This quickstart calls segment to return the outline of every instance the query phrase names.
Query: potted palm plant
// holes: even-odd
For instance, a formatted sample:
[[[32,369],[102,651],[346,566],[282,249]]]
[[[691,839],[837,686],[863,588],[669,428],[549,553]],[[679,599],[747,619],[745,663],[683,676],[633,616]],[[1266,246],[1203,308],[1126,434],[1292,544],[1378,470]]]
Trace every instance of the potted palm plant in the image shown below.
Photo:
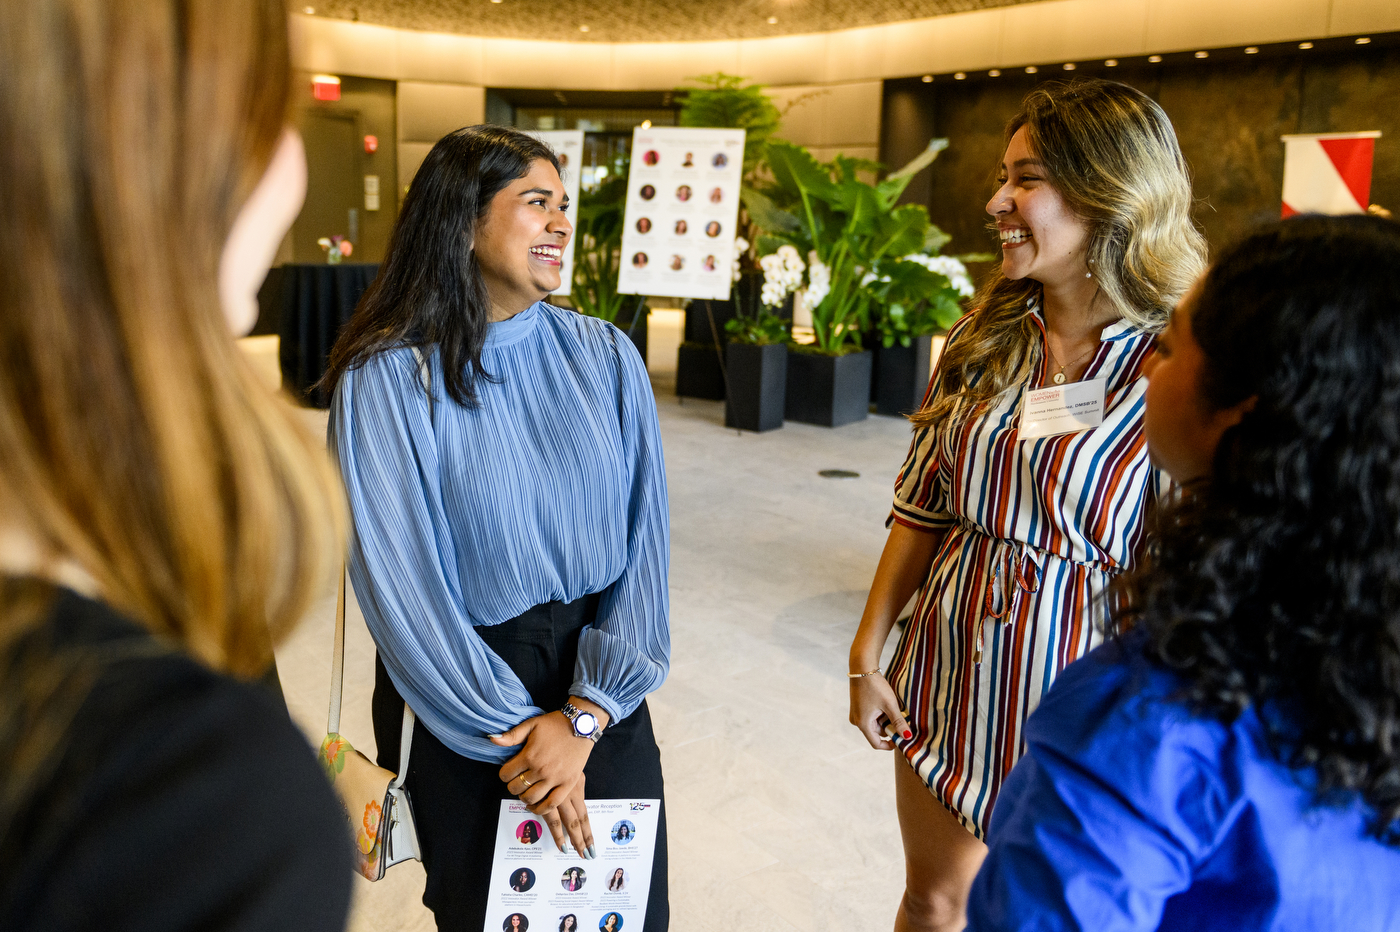
[[[726,379],[721,367],[721,355],[729,321],[745,314],[743,306],[758,293],[760,276],[749,253],[749,219],[741,207],[738,226],[739,240],[744,246],[738,251],[739,271],[729,300],[693,300],[686,310],[683,342],[679,348],[676,391],[681,396],[720,399],[726,397]],[[761,163],[764,147],[781,123],[782,113],[765,92],[765,85],[745,83],[745,78],[717,72],[689,79],[690,86],[676,89],[680,105],[678,120],[680,126],[719,128],[743,128],[746,132],[743,168],[746,183],[755,175]],[[732,389],[734,379],[727,379]]]
[[[632,296],[618,294],[617,287],[629,160],[623,156],[617,159],[606,179],[591,190],[581,191],[575,222],[575,254],[570,299],[579,312],[614,323],[628,334],[643,359],[647,359],[647,309]]]
[[[793,345],[787,373],[786,418],[824,426],[838,426],[867,417],[873,357],[858,341],[872,295],[861,285],[867,274],[882,263],[923,250],[930,226],[926,207],[896,203],[912,176],[932,162],[948,141],[936,138],[918,158],[874,185],[859,179],[858,173],[879,171],[879,164],[838,155],[832,163],[820,163],[805,148],[784,142],[771,142],[764,154],[774,180],[767,186],[744,191],[744,204],[754,222],[764,231],[757,244],[760,256],[774,255],[786,245],[804,260],[802,270],[786,282],[811,314],[815,342],[807,345]],[[784,287],[769,288],[766,300],[780,300]]]

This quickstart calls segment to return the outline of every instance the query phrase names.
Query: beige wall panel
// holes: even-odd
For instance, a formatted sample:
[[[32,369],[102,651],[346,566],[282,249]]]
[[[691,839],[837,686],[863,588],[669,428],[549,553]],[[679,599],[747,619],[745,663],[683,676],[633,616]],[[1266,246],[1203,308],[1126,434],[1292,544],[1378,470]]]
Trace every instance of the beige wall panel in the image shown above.
[[[875,161],[879,158],[879,149],[877,145],[870,146],[845,146],[809,147],[813,156],[823,162],[829,162],[839,155]]]
[[[829,92],[816,101],[821,103],[821,144],[826,145],[852,145],[879,146],[882,99],[882,81],[849,84],[831,85],[825,89]]]
[[[883,77],[886,56],[887,28],[882,26],[849,29],[829,36],[823,81],[852,81]]]
[[[401,65],[402,77],[409,80],[476,85],[483,84],[483,42],[488,40],[476,37],[417,32],[402,30],[398,32],[397,58]]]
[[[990,10],[914,21],[887,27],[882,77],[910,76],[932,71],[969,70],[992,66],[999,58],[1004,10]]]
[[[770,88],[768,93],[780,110],[787,108],[792,102],[805,95],[813,94],[787,111],[777,136],[787,141],[806,146],[817,145],[823,141],[822,136],[824,101],[828,89],[817,86],[803,85],[797,86]]]
[[[1005,10],[1000,59],[1002,66],[1015,66],[1050,61],[1066,61],[1143,54],[1149,0],[1054,0],[1011,7]]]
[[[828,44],[828,34],[817,34],[764,39],[742,40],[739,45],[739,60],[738,73],[756,82],[773,85],[789,85],[814,83],[822,80]]]
[[[400,77],[396,43],[401,30],[292,13],[289,17],[289,31],[291,36],[294,66],[308,71],[393,79]]]
[[[405,192],[411,181],[432,147],[432,143],[412,142],[399,142],[398,147],[398,197],[401,203]]]
[[[731,74],[740,74],[740,41],[719,42],[647,43],[622,43],[613,46],[612,87],[618,89],[642,89],[665,90],[685,84],[690,78],[719,71]]]
[[[1351,35],[1371,32],[1400,31],[1400,3],[1395,0],[1333,0],[1331,8],[1331,20],[1329,26],[1329,35]]]
[[[1146,38],[1146,46],[1152,50],[1165,51],[1279,41],[1322,36],[1327,30],[1328,0],[1181,0],[1150,0]]]
[[[533,41],[491,38],[483,41],[484,60],[483,83],[487,86],[574,89],[616,89],[612,79],[612,63],[613,45],[604,43],[578,43]]]
[[[397,110],[399,140],[432,144],[446,134],[458,128],[483,122],[485,117],[485,88],[459,85],[425,83],[401,81],[398,85]]]

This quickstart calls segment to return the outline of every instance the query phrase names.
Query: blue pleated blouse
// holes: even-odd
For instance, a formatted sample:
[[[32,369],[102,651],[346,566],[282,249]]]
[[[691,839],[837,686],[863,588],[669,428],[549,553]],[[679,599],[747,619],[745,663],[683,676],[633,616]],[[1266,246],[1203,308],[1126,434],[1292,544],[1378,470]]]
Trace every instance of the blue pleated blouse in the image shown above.
[[[519,750],[498,748],[485,738],[541,713],[514,672],[475,634],[475,627],[500,624],[537,605],[602,593],[595,622],[582,632],[571,694],[597,702],[616,722],[626,717],[665,680],[669,666],[669,522],[667,493],[655,403],[644,364],[629,339],[611,324],[540,302],[509,320],[491,324],[481,361],[493,380],[477,380],[478,406],[465,408],[446,396],[437,349],[424,350],[434,400],[429,403],[412,349],[381,352],[341,378],[331,405],[328,440],[340,464],[354,522],[348,570],[370,631],[393,683],[428,729],[453,750],[477,761],[505,761]]]

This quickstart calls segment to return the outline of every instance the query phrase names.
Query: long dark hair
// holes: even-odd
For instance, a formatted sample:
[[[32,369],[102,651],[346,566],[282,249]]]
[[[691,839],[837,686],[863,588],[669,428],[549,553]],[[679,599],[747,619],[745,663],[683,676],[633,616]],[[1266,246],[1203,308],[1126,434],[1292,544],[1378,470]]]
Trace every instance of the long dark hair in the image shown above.
[[[559,932],[578,932],[579,927],[577,918],[575,914],[566,914],[560,918],[559,928]],[[566,925],[571,919],[573,924]]]
[[[476,405],[476,379],[492,377],[482,368],[481,355],[490,322],[490,304],[473,247],[475,233],[495,195],[511,182],[528,174],[532,162],[543,159],[559,170],[558,158],[547,145],[524,133],[503,126],[479,125],[456,130],[435,143],[413,180],[396,223],[380,271],[334,345],[320,388],[330,393],[346,370],[360,366],[376,352],[406,345],[439,346],[445,387],[451,399],[465,406]]]
[[[1315,771],[1317,798],[1325,804],[1358,793],[1374,811],[1370,832],[1390,845],[1400,844],[1400,225],[1370,216],[1296,218],[1264,227],[1221,255],[1204,279],[1190,325],[1203,354],[1202,400],[1217,410],[1257,397],[1255,406],[1219,443],[1210,476],[1163,513],[1148,566],[1126,580],[1115,624],[1146,629],[1148,656],[1184,677],[1184,697],[1197,709],[1228,722],[1250,706],[1259,712],[1275,754],[1288,766]]]

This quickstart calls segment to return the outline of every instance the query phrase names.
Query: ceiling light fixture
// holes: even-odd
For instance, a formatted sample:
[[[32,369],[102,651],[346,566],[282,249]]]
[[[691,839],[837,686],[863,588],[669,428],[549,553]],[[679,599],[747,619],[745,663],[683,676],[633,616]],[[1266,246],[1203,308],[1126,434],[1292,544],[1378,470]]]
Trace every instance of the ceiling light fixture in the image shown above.
[[[1244,54],[1251,55],[1258,54],[1260,48],[1253,46],[1244,48]]]
[[[767,23],[771,25],[776,25],[778,22],[778,18],[775,16],[771,16],[767,19]]]
[[[1204,59],[1209,57],[1209,52],[1204,50],[1194,52],[1194,57],[1198,59]]]
[[[503,0],[490,0],[491,3],[495,4],[499,4],[503,2]]]
[[[1074,71],[1077,67],[1075,63],[1066,63],[1062,66],[1064,71]]]
[[[590,32],[590,27],[587,25],[580,25],[579,32],[586,33]]]
[[[1311,41],[1306,41],[1299,43],[1298,48],[1301,50],[1306,50],[1311,49],[1315,46]]]
[[[1024,71],[1028,74],[1034,74],[1038,72],[1038,67],[1033,65],[1025,67]]]
[[[1355,45],[1365,45],[1370,44],[1372,40],[1368,37],[1358,37],[1355,41]]]
[[[1148,62],[1153,63],[1160,63],[1162,60],[1162,56],[1158,55],[1152,55],[1148,57]]]
[[[1001,71],[998,69],[991,69],[988,71],[988,75],[993,78],[1001,76]]]
[[[921,77],[922,83],[933,83],[934,79],[933,75],[925,75]]]
[[[954,79],[960,81],[965,80],[967,76],[965,72],[958,72],[954,74]]]
[[[303,13],[306,15],[315,15],[316,11],[314,7],[310,6],[303,7]]]
[[[1104,62],[1106,67],[1117,67],[1119,62],[1115,59],[1109,59]]]
[[[640,128],[645,129],[649,129],[652,125],[650,120],[645,120],[640,124]]]

